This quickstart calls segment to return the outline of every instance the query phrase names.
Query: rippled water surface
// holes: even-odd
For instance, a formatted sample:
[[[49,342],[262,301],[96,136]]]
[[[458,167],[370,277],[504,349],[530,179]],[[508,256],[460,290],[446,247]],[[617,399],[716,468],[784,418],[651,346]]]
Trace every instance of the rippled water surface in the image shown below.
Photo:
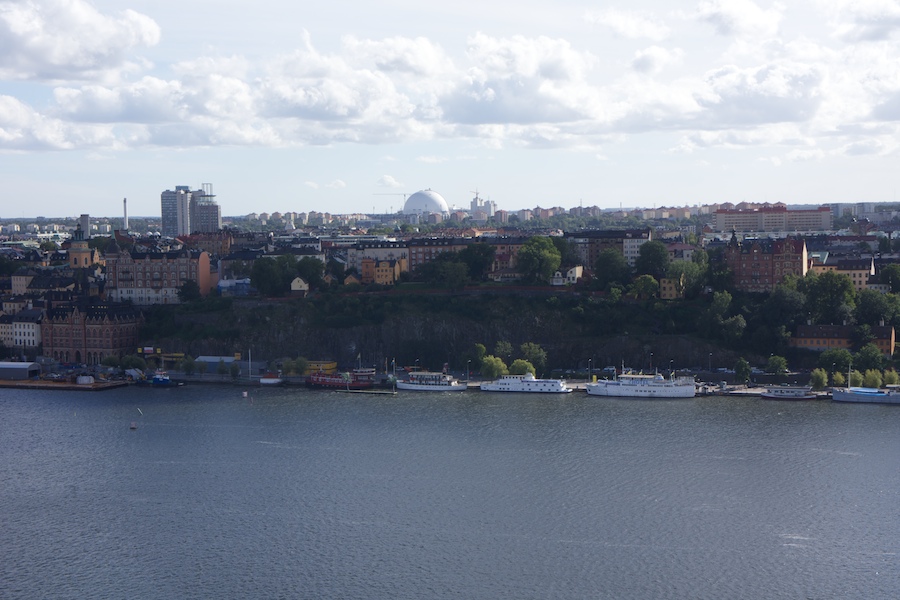
[[[236,387],[189,386],[170,390],[134,389],[96,393],[0,391],[0,598],[598,598],[607,599],[690,598],[900,598],[900,407],[719,398],[672,401],[635,401],[595,398],[578,393],[561,396],[403,393],[387,396],[284,389],[254,389],[246,399]]]

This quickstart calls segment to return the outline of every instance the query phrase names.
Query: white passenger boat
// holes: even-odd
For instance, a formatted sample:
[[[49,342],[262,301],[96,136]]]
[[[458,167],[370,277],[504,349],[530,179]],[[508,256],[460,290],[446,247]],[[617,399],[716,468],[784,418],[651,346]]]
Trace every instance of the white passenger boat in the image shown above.
[[[692,377],[675,377],[665,378],[661,374],[649,375],[629,373],[620,375],[611,380],[600,380],[596,382],[585,384],[588,395],[631,398],[692,398],[696,395],[695,383]]]
[[[541,379],[535,378],[533,374],[528,373],[524,375],[505,375],[496,381],[488,382],[483,382],[480,387],[481,391],[504,392],[551,393],[569,393],[573,390],[568,387],[565,381],[556,379]]]
[[[791,386],[785,385],[783,386],[772,386],[767,388],[766,392],[762,393],[761,397],[765,399],[796,400],[809,400],[817,397],[812,391],[811,386]]]
[[[396,384],[397,389],[401,390],[422,391],[465,391],[469,385],[465,382],[460,382],[448,374],[437,372],[418,371],[410,373],[407,380],[399,380]]]

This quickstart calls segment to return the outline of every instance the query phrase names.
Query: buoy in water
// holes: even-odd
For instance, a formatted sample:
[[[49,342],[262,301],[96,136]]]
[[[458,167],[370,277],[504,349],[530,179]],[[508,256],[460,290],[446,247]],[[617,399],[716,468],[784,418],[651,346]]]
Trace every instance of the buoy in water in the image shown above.
[[[133,430],[137,429],[137,425],[135,421],[134,423],[133,420],[130,424],[130,429]]]
[[[247,391],[243,391],[242,394],[243,397],[246,398],[248,397],[248,393]]]

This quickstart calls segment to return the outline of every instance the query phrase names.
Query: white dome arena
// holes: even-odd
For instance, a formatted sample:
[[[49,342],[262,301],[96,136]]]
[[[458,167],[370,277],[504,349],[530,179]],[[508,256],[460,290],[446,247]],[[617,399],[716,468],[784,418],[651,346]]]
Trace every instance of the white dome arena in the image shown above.
[[[417,192],[409,196],[404,205],[404,214],[413,214],[436,213],[440,214],[449,213],[449,206],[444,198],[439,194],[429,189]]]

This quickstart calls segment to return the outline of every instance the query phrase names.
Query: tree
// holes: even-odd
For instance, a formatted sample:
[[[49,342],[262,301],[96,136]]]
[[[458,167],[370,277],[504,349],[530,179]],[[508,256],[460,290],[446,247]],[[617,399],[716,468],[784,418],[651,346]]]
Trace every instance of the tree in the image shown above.
[[[228,374],[228,366],[223,359],[220,359],[218,363],[217,369],[217,373],[220,375],[224,375]]]
[[[694,297],[700,293],[702,285],[704,272],[703,268],[699,265],[695,263],[686,261],[672,261],[668,269],[666,277],[675,281],[676,289],[679,295],[684,295],[688,297]]]
[[[520,347],[520,351],[524,359],[532,365],[533,365],[537,372],[543,373],[547,364],[547,356],[546,351],[542,349],[540,345],[530,342],[525,342]]]
[[[293,366],[294,372],[298,375],[305,375],[309,367],[309,361],[305,357],[299,356],[293,361]]]
[[[579,257],[575,245],[567,238],[563,236],[551,236],[551,240],[559,253],[561,258],[561,266],[567,269],[576,266],[579,262]]]
[[[486,347],[482,344],[476,343],[471,354],[471,360],[476,370],[480,370],[480,366],[484,359],[486,355]]]
[[[236,362],[232,362],[229,367],[228,371],[232,379],[237,379],[240,374],[240,365]]]
[[[888,295],[870,289],[866,289],[858,292],[855,313],[857,323],[861,325],[878,326],[881,322],[890,323],[897,317],[900,306],[897,301],[897,296],[892,294]]]
[[[481,363],[481,376],[485,379],[496,379],[503,375],[509,374],[509,370],[503,360],[492,355],[486,355]]]
[[[553,243],[548,237],[538,236],[533,236],[526,241],[516,255],[516,266],[526,282],[534,284],[547,283],[561,264],[561,256]]]
[[[807,299],[807,309],[814,323],[824,324],[838,324],[851,319],[855,305],[856,291],[851,280],[848,276],[831,271],[820,274],[810,274],[804,281]]]
[[[325,269],[325,263],[318,259],[310,256],[304,256],[297,261],[296,266],[296,274],[308,283],[311,288],[317,289],[321,287]]]
[[[625,285],[629,283],[631,279],[631,269],[626,260],[623,254],[614,248],[607,248],[601,251],[594,266],[594,280],[600,289],[605,289],[615,283]]]
[[[828,375],[826,371],[822,368],[818,368],[811,371],[810,382],[811,386],[816,390],[820,390],[824,389],[827,385],[828,381]]]
[[[509,366],[509,374],[518,375],[523,375],[527,373],[535,374],[535,367],[529,362],[523,359],[517,359]]]
[[[834,372],[832,375],[832,387],[842,387],[846,385],[846,379],[843,374],[844,373],[838,372]]]
[[[883,385],[887,386],[900,384],[900,375],[898,375],[897,371],[893,369],[889,369],[884,371]]]
[[[439,273],[444,286],[454,291],[458,291],[463,289],[468,281],[469,277],[468,268],[465,263],[459,262],[445,262],[440,265]]]
[[[196,369],[195,359],[189,355],[187,355],[182,359],[181,364],[181,368],[183,372],[187,375],[193,375]]]
[[[208,367],[208,363],[204,361],[197,361],[196,364],[196,369],[199,375],[201,375],[201,376],[207,372]]]
[[[854,357],[853,364],[863,371],[874,369],[881,370],[885,361],[884,356],[879,348],[874,344],[871,343],[864,346]]]
[[[180,302],[185,303],[201,299],[202,295],[199,285],[196,280],[186,280],[179,288],[177,294]]]
[[[658,281],[648,274],[638,276],[631,285],[628,293],[636,298],[646,300],[658,296],[659,292],[659,285]]]
[[[892,293],[896,293],[900,292],[900,264],[893,263],[893,264],[886,265],[880,269],[880,275],[883,283],[886,283],[890,285],[890,290]]]
[[[736,380],[740,382],[744,382],[748,381],[752,373],[750,365],[747,360],[746,361],[743,357],[739,358],[734,367],[735,374]]]
[[[513,348],[510,342],[503,340],[501,340],[496,342],[494,349],[494,355],[505,359],[510,360],[513,352]]]
[[[724,320],[721,329],[723,339],[727,342],[733,344],[737,343],[741,338],[746,327],[746,321],[743,315],[739,314]]]
[[[787,372],[787,362],[785,358],[780,356],[776,356],[772,355],[768,360],[766,368],[766,372],[776,374],[781,374]]]
[[[496,247],[490,244],[479,242],[468,245],[458,253],[459,260],[468,266],[468,276],[475,281],[480,281],[485,280],[493,265],[496,251]]]
[[[108,355],[101,360],[101,365],[109,367],[113,367],[116,368],[120,366],[120,359],[115,355]]]
[[[869,369],[865,371],[863,382],[863,386],[870,388],[881,388],[883,380],[881,371],[876,369]]]
[[[849,379],[849,387],[858,387],[862,386],[864,380],[864,376],[861,372],[857,370],[853,370],[850,374]]]
[[[838,349],[831,349],[823,351],[819,357],[818,366],[830,372],[835,372],[845,373],[848,371],[853,360],[853,357],[849,350],[843,348]]]
[[[290,256],[281,256],[275,259],[269,258],[259,258],[254,262],[251,274],[251,282],[258,292],[264,296],[282,296],[290,289],[290,284],[296,275],[296,269]]]
[[[639,255],[635,263],[635,270],[638,275],[649,275],[658,280],[666,276],[669,267],[670,261],[668,250],[664,244],[657,240],[651,240],[641,245],[639,249]]]

